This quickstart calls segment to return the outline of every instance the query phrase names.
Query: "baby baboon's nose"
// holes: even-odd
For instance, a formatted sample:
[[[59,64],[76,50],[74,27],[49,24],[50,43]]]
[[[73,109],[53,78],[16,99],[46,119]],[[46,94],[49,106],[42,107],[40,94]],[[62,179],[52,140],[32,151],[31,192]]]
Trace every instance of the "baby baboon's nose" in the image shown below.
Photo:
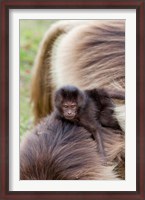
[[[68,115],[71,115],[73,113],[70,111],[68,111]]]

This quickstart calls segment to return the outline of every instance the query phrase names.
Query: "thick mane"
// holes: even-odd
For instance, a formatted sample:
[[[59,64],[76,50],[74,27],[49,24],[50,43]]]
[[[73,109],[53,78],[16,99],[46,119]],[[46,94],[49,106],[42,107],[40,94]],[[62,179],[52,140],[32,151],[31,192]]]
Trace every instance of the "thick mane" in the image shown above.
[[[100,20],[76,21],[64,20],[56,22],[46,33],[41,43],[34,67],[32,81],[31,94],[31,98],[33,105],[33,109],[36,123],[43,117],[52,111],[52,95],[55,90],[64,85],[74,85],[84,90],[89,89],[102,87],[117,88],[124,91],[125,85],[125,20]]]

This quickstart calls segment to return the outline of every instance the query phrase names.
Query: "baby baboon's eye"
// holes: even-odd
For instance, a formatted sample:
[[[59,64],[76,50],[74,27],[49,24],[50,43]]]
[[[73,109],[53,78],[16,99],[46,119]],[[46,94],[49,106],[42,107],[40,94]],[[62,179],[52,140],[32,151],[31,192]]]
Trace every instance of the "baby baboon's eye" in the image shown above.
[[[77,104],[76,103],[72,103],[71,105],[71,109],[72,107],[73,109],[77,107]]]
[[[71,108],[75,108],[76,106],[77,105],[72,105]]]
[[[63,108],[68,108],[68,105],[63,105]]]

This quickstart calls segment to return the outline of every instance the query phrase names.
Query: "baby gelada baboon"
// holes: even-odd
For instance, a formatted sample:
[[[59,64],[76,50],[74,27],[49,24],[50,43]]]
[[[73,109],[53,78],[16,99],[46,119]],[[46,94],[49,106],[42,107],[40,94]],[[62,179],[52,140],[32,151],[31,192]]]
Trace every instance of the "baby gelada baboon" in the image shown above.
[[[93,137],[97,143],[98,150],[99,152],[102,156],[105,162],[105,154],[102,135],[101,132],[108,132],[108,130],[104,127],[109,127],[113,129],[119,129],[120,131],[120,127],[117,121],[114,117],[113,115],[113,111],[114,105],[111,99],[112,98],[124,99],[125,98],[125,94],[118,91],[110,90],[108,91],[104,89],[99,89],[85,90],[83,91],[74,86],[65,86],[56,91],[56,93],[54,99],[55,112],[56,116],[69,121],[77,124],[80,126],[82,126],[90,132],[91,132]]]

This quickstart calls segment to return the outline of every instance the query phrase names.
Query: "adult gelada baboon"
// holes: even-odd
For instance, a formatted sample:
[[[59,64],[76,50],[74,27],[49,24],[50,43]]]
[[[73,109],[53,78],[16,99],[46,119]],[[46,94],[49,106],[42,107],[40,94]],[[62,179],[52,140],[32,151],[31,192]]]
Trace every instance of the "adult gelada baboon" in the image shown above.
[[[116,88],[121,91],[125,91],[125,20],[119,20],[70,20],[62,21],[57,22],[48,29],[41,43],[34,67],[32,79],[31,96],[35,121],[36,124],[45,116],[52,111],[52,93],[61,86],[68,84],[69,85],[74,85],[84,90],[95,88]],[[123,133],[125,129],[125,108],[124,101],[113,99],[115,106],[115,115],[122,129]],[[119,160],[116,153],[116,158],[118,163],[117,168],[117,173],[124,179],[124,151],[121,147],[120,158]],[[111,156],[116,149],[114,144],[108,152]],[[109,137],[110,142],[118,139],[114,135]],[[122,142],[117,142],[118,146],[122,145]],[[120,136],[124,138],[124,135]]]
[[[82,89],[90,89],[99,87],[112,88],[118,87],[116,88],[124,91],[125,83],[125,20],[81,20],[83,21],[75,20],[74,21],[68,20],[65,21],[58,21],[47,31],[41,43],[34,67],[32,81],[31,94],[31,98],[33,105],[33,109],[36,123],[43,117],[50,113],[52,109],[51,96],[54,90],[64,85],[74,85]],[[117,109],[117,115],[124,131],[124,106],[120,106],[116,104],[119,109]]]
[[[46,117],[41,123],[34,128],[33,132],[25,136],[25,137],[22,141],[20,148],[20,179],[23,180],[117,180],[122,178],[117,174],[115,160],[120,154],[124,148],[124,140],[123,136],[115,133],[109,133],[112,135],[104,134],[104,143],[106,150],[108,159],[115,163],[110,166],[106,166],[102,165],[102,159],[99,154],[96,153],[96,149],[97,149],[95,141],[91,137],[91,133],[90,133],[82,127],[73,124],[65,121],[57,119],[51,115],[50,117]],[[111,139],[113,136],[114,140]]]

